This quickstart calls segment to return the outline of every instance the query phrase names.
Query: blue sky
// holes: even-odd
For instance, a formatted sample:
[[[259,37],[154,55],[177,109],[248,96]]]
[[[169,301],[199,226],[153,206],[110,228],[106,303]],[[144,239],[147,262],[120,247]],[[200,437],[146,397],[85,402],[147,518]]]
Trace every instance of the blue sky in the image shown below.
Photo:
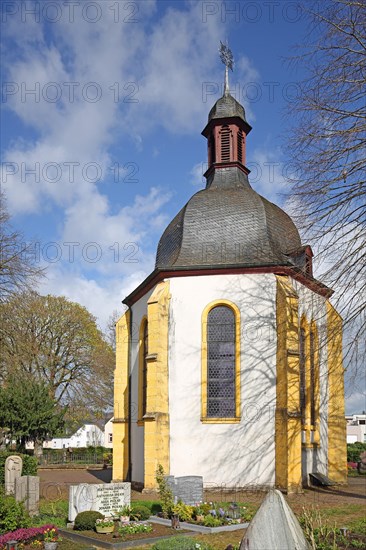
[[[253,127],[247,145],[247,165],[252,171],[251,183],[257,191],[278,204],[283,204],[284,174],[288,167],[283,151],[287,104],[296,93],[305,67],[292,70],[282,59],[294,53],[294,44],[306,42],[307,21],[302,10],[295,1],[244,1],[240,2],[196,1],[38,1],[4,1],[2,5],[3,46],[2,143],[2,179],[14,225],[37,243],[35,252],[40,262],[48,267],[47,278],[40,288],[40,292],[64,295],[85,305],[103,327],[114,309],[122,311],[121,300],[153,270],[157,242],[166,225],[192,194],[204,186],[202,178],[206,160],[206,141],[201,135],[210,108],[222,94],[224,70],[218,55],[219,41],[228,39],[235,58],[234,73],[229,74],[232,93],[245,107],[248,121]]]

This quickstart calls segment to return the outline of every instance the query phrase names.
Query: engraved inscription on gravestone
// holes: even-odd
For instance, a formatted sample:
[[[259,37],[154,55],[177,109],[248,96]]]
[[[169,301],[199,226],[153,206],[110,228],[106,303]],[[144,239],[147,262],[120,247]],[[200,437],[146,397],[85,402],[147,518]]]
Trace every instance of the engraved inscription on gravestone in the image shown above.
[[[172,491],[175,503],[179,500],[188,505],[195,505],[203,500],[203,476],[183,476],[175,478],[174,476],[165,476],[166,481]]]
[[[126,482],[119,483],[99,484],[80,484],[76,486],[70,486],[69,495],[69,521],[73,521],[78,513],[83,511],[92,510],[101,512],[104,516],[116,516],[118,511],[125,505],[130,505],[131,493],[131,484]]]
[[[5,494],[15,494],[15,480],[21,476],[22,472],[23,461],[21,457],[16,455],[12,455],[6,458],[5,465]]]
[[[203,499],[203,478],[200,476],[184,476],[176,478],[178,493],[178,497],[186,504],[191,506],[202,501]]]

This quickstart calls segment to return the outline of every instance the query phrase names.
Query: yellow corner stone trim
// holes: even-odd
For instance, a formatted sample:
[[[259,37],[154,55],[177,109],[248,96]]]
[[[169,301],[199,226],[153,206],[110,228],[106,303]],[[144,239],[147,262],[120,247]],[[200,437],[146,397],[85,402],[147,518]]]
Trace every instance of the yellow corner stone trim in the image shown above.
[[[277,335],[277,366],[276,389],[275,438],[275,470],[276,486],[288,492],[298,492],[302,490],[301,464],[301,429],[300,396],[299,347],[298,297],[288,277],[284,276],[276,276],[277,284],[276,307]]]
[[[145,315],[142,320],[140,325],[139,336],[139,360],[138,383],[138,424],[142,426],[144,422],[143,415],[143,380],[144,358],[144,334],[145,326],[147,322],[147,318]]]
[[[313,335],[314,345],[314,387],[313,389],[314,395],[315,421],[312,427],[313,431],[313,444],[320,446],[320,374],[319,351],[319,337],[316,322],[312,319],[310,326],[310,331]]]
[[[114,375],[114,410],[113,433],[113,480],[126,480],[128,474],[129,464],[129,431],[128,426],[129,404],[129,366],[130,344],[130,321],[131,317],[130,310],[127,310],[123,316],[116,322],[116,365]]]
[[[169,281],[163,281],[156,286],[148,302],[148,321],[149,325],[147,383],[147,410],[144,419],[144,444],[145,448],[144,463],[144,489],[152,489],[156,488],[155,474],[158,464],[162,465],[167,475],[170,470],[170,438],[169,415],[169,378],[168,355],[168,342],[170,291]]]
[[[219,424],[236,423],[240,422],[241,412],[241,338],[240,315],[240,310],[233,302],[224,299],[213,301],[206,306],[202,314],[201,323],[201,335],[202,339],[201,346],[201,419],[202,423],[212,423]],[[235,418],[212,418],[207,417],[207,331],[207,319],[210,311],[216,306],[227,306],[234,312],[235,318]]]
[[[342,320],[340,316],[330,303],[327,301],[327,340],[328,362],[328,475],[330,479],[343,484],[347,483],[347,459],[346,436],[345,405],[344,402],[344,376],[342,346]]]

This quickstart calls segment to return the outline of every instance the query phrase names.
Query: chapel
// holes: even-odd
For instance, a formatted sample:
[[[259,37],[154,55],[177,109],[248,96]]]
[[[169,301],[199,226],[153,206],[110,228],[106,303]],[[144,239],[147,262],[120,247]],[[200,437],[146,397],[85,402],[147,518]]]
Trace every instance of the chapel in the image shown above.
[[[347,474],[342,351],[342,319],[329,301],[333,291],[313,276],[311,246],[302,243],[296,225],[283,210],[260,195],[252,188],[246,161],[246,144],[251,128],[242,105],[229,92],[227,62],[224,94],[212,107],[202,134],[208,141],[208,168],[205,174],[206,188],[194,194],[165,229],[158,244],[155,269],[123,302],[128,307],[117,323],[117,351],[114,390],[113,457],[113,480],[130,481],[148,490],[156,488],[155,471],[160,463],[168,476],[202,475],[205,486],[263,488],[276,487],[287,492],[298,492],[309,483],[310,474],[322,474],[335,482],[346,483]]]

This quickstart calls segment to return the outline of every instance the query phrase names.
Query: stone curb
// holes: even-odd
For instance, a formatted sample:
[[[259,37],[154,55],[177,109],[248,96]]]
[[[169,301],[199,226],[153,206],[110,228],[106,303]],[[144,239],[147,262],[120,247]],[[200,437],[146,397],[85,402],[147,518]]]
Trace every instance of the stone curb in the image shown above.
[[[249,523],[243,523],[223,526],[217,527],[208,527],[190,523],[184,522],[180,522],[181,529],[188,529],[188,530],[204,534],[213,534],[223,532],[229,532],[247,528],[249,525]],[[156,523],[167,526],[171,526],[171,521],[166,519],[155,517],[157,516],[151,516],[148,521],[152,523]]]
[[[195,533],[191,531],[187,533],[179,533],[160,537],[141,539],[133,541],[117,542],[110,542],[104,541],[80,534],[75,532],[71,532],[67,530],[58,528],[60,534],[64,537],[75,542],[89,544],[91,548],[99,548],[115,550],[120,549],[124,549],[133,548],[138,546],[142,546],[148,544],[153,544],[160,540],[169,539],[179,534],[181,536],[193,536]]]

